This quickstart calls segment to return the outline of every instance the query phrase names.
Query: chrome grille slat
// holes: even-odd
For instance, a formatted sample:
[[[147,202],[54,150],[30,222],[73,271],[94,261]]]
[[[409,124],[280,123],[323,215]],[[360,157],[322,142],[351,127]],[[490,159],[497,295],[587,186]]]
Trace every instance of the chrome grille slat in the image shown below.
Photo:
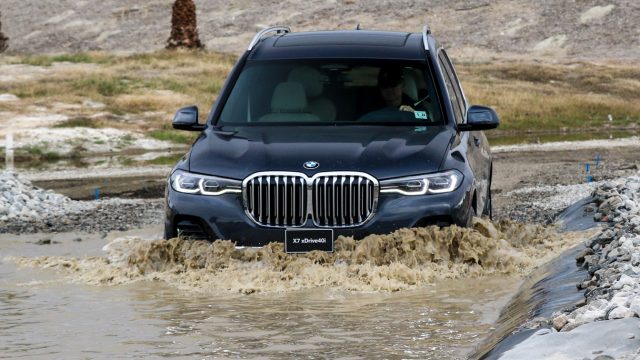
[[[275,211],[275,223],[278,224],[279,222],[279,209],[280,205],[279,188],[278,177],[276,176],[274,180],[275,186],[275,199],[274,203]]]
[[[262,178],[258,178],[258,186],[259,192],[258,199],[259,203],[258,212],[258,221],[261,222],[262,222],[262,213],[263,215],[262,206],[262,200],[263,196],[262,187]]]
[[[337,205],[338,201],[338,197],[336,184],[337,180],[337,176],[333,176],[332,189],[332,195],[333,203],[332,210],[331,225],[337,225],[338,211]]]
[[[271,225],[271,214],[270,216],[271,210],[271,194],[270,177],[267,177],[267,190],[266,188],[267,196],[266,206],[267,218],[267,224]]]
[[[357,205],[358,217],[358,221],[359,223],[362,222],[362,197],[361,192],[362,178],[360,178],[358,179],[357,190],[358,197],[357,199],[358,207]]]
[[[348,209],[349,211],[349,219],[350,223],[355,223],[353,214],[355,209],[354,203],[355,205],[356,203],[354,194],[353,189],[353,185],[354,177],[350,175],[349,184],[349,195],[350,203],[352,206]]]
[[[377,206],[379,187],[377,180],[366,173],[354,172],[325,172],[309,177],[302,173],[290,172],[265,172],[253,174],[243,181],[243,196],[245,211],[249,218],[261,226],[270,227],[296,227],[311,226],[307,223],[309,219],[315,226],[337,228],[359,226],[369,220],[373,215]]]
[[[289,220],[288,213],[290,209],[287,199],[288,188],[287,185],[287,176],[283,176],[283,192],[284,196],[283,203],[283,217],[284,217],[283,221],[285,225],[289,225],[288,218]]]

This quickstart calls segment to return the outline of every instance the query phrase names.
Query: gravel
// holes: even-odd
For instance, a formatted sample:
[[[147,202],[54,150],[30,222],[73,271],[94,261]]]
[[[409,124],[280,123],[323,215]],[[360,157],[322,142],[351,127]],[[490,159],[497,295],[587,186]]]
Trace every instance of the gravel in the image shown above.
[[[500,195],[509,199],[508,205],[503,208],[499,209],[500,214],[499,218],[505,218],[527,223],[536,223],[549,224],[554,222],[557,214],[569,206],[589,196],[602,182],[587,183],[568,185],[543,185],[523,188],[505,193]]]
[[[215,0],[195,0],[200,38],[210,50],[237,53],[243,50],[258,29],[267,25],[290,25],[294,31],[332,29],[354,29],[359,22],[366,29],[385,29],[405,31],[419,31],[427,21],[437,36],[460,57],[475,61],[492,58],[497,54],[509,54],[547,59],[551,57],[588,58],[601,60],[614,58],[635,60],[640,57],[639,39],[637,35],[637,16],[640,6],[635,0],[609,0],[605,3],[612,8],[595,7],[597,1],[523,1],[501,0],[493,1],[469,0],[439,1],[397,0],[362,1],[350,0],[263,2]],[[3,31],[9,39],[9,51],[41,54],[48,53],[95,51],[137,52],[163,49],[170,34],[171,0],[151,0],[134,2],[123,0],[102,1],[92,0],[76,1],[2,0]]]
[[[64,232],[76,231],[87,232],[106,232],[116,230],[122,231],[146,225],[161,223],[163,218],[163,199],[148,200],[138,199],[104,199],[96,201],[76,201],[50,190],[44,190],[34,186],[27,180],[13,172],[3,171],[0,175],[0,233],[9,233]]]
[[[594,219],[606,225],[600,232],[589,241],[585,249],[576,256],[576,262],[588,271],[589,277],[578,283],[577,288],[584,291],[586,301],[584,306],[555,313],[549,320],[549,325],[561,332],[571,331],[581,325],[596,321],[640,317],[640,176],[636,175],[616,181],[605,182],[599,185],[592,193],[594,200],[593,206],[598,208],[594,214]]]

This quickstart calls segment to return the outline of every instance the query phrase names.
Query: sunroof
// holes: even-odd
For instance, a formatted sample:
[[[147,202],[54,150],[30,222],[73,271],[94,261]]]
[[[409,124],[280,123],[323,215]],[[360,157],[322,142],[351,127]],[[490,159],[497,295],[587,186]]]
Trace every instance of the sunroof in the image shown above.
[[[335,32],[301,33],[288,34],[278,38],[274,44],[275,47],[302,46],[325,45],[349,45],[378,46],[401,47],[405,45],[409,34],[405,33],[378,32],[374,33],[354,32],[343,32],[335,31]]]

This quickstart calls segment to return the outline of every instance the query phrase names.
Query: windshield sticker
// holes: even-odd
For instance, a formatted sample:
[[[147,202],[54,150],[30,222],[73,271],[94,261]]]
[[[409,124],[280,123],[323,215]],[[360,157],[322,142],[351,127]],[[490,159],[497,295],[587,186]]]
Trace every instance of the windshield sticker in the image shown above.
[[[414,111],[415,120],[416,119],[422,119],[427,120],[428,118],[427,112],[425,111]]]

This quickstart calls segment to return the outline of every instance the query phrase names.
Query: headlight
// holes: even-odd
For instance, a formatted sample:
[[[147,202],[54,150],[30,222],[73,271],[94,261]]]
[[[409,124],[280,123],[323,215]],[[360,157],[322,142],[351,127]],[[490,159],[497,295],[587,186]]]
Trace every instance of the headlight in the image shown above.
[[[228,193],[241,193],[241,182],[238,180],[195,174],[180,170],[176,170],[171,177],[171,185],[174,190],[182,193],[208,195],[220,195]]]
[[[450,170],[445,172],[432,174],[412,176],[394,179],[384,180],[380,182],[380,193],[398,193],[404,195],[416,195],[435,194],[451,192],[457,189],[463,179],[463,175],[458,170]]]

